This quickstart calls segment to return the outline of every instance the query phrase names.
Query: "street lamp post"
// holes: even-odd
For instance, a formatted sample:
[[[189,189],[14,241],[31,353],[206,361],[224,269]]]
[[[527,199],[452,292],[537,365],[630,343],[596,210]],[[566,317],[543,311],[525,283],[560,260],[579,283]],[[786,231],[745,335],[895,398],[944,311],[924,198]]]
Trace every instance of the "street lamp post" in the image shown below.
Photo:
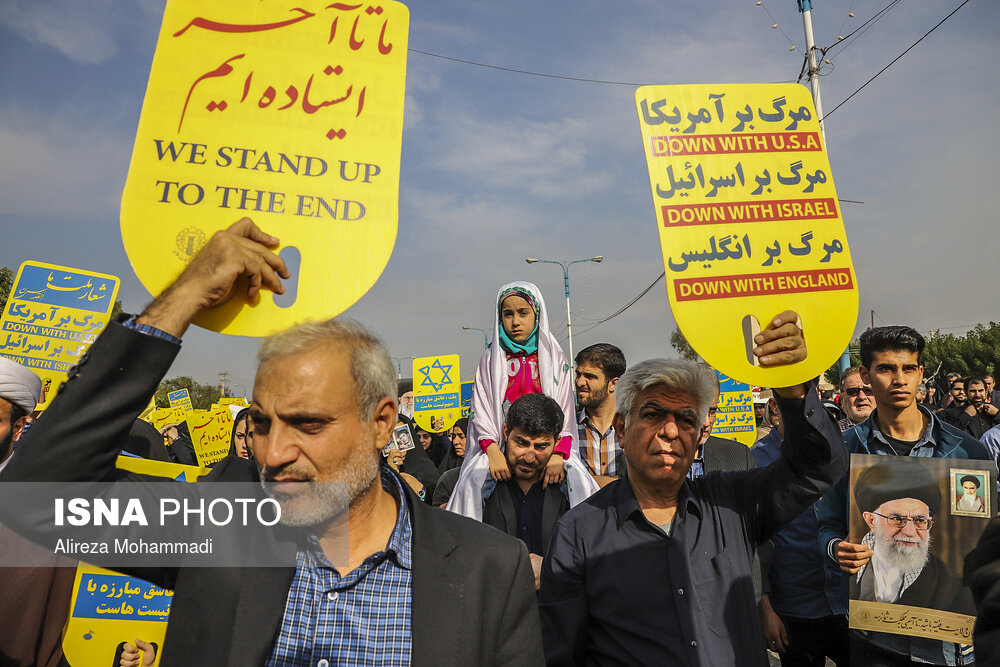
[[[489,345],[488,334],[486,330],[481,328],[465,326],[460,327],[464,330],[476,330],[482,332],[484,336],[484,349],[488,349]]]
[[[401,379],[402,377],[401,368],[401,364],[399,359],[394,357],[390,357],[391,359],[392,360],[396,362],[397,368],[397,379]]]
[[[567,325],[569,348],[569,360],[572,365],[573,361],[573,345],[572,340],[571,317],[569,277],[569,267],[575,263],[588,262],[592,262],[599,263],[603,261],[603,256],[596,256],[591,258],[569,261],[559,261],[531,258],[525,258],[526,263],[549,263],[558,265],[562,268],[564,277],[564,287],[567,311]]]

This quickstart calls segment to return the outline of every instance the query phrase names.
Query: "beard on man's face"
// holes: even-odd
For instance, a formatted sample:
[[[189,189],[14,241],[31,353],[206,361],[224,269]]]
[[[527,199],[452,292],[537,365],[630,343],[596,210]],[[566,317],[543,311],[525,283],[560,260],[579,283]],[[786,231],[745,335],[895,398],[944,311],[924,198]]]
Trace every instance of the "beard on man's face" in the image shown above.
[[[609,396],[608,385],[606,384],[599,389],[593,390],[582,395],[578,393],[577,397],[579,405],[584,408],[600,406]]]
[[[315,473],[294,463],[276,468],[259,466],[261,482],[266,494],[278,502],[281,509],[281,523],[293,527],[310,527],[325,524],[344,514],[352,504],[366,492],[378,478],[380,465],[377,451],[371,446],[370,437],[356,445],[350,455],[333,474],[333,479],[321,482],[317,481]],[[301,482],[301,487],[285,493],[275,481],[279,477],[284,481]]]
[[[927,532],[924,540],[918,537],[902,535],[897,531],[895,535],[887,535],[888,530],[880,525],[876,525],[874,532],[875,537],[874,554],[887,562],[890,566],[907,571],[921,570],[929,559],[929,548],[931,541],[931,534]],[[904,546],[907,544],[914,544],[917,546]]]

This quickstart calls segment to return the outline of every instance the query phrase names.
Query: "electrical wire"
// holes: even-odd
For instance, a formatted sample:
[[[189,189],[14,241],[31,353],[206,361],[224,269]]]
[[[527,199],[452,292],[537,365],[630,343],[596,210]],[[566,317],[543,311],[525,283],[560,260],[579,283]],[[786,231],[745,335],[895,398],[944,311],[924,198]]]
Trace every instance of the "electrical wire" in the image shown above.
[[[606,317],[601,319],[579,332],[578,335],[587,332],[620,315],[636,303],[652,289],[659,281],[665,277],[665,270],[646,288],[643,291],[617,311]],[[560,342],[565,341],[568,337],[561,338]]]
[[[608,85],[637,86],[650,85],[645,83],[602,80],[550,74],[493,65],[441,55],[412,48],[409,48],[408,51],[428,56],[451,61],[475,66],[521,74],[540,77]]]
[[[832,57],[827,53],[839,47],[841,51],[860,37],[872,26],[882,18],[902,0],[893,0],[889,4],[877,12],[860,26],[847,35],[830,46],[822,50],[825,56]]]
[[[545,78],[609,85],[630,86],[634,87],[658,84],[652,83],[628,82],[575,77],[537,72],[493,65],[429,52],[409,47],[408,51],[431,57],[473,66]],[[790,80],[772,81],[771,83],[794,83]]]
[[[964,1],[920,38],[884,67],[850,95],[831,110],[825,113],[822,120],[825,121],[829,116],[843,105],[884,72],[913,48],[927,37],[971,0],[962,0]]]
[[[777,28],[789,43],[792,47],[792,52],[798,48],[796,44],[790,39],[778,22],[770,12],[762,0],[756,4],[763,8],[770,18],[772,22],[772,30],[776,25]]]

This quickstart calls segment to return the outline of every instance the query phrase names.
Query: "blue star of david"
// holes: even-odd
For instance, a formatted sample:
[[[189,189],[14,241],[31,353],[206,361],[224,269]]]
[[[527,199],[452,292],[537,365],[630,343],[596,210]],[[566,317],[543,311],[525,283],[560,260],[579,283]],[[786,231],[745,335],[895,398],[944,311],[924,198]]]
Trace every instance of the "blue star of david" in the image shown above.
[[[431,365],[418,369],[418,371],[425,376],[420,386],[431,386],[436,391],[440,392],[444,385],[451,384],[449,374],[453,366],[452,364],[442,365],[440,359],[436,359]],[[432,369],[441,371],[442,376],[440,382],[434,382],[431,378],[431,371]]]

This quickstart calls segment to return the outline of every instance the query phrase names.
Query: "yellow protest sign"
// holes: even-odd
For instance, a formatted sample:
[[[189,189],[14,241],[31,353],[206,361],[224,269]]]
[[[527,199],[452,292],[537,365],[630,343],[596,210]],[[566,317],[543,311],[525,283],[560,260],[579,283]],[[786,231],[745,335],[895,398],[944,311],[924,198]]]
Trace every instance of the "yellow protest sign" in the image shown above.
[[[855,326],[859,293],[830,167],[810,93],[802,86],[790,84],[732,84],[728,85],[649,86],[639,87],[635,97],[661,242],[670,307],[678,325],[696,352],[715,368],[742,381],[764,386],[788,386],[820,375],[844,351]],[[801,318],[809,355],[803,362],[789,367],[761,368],[752,353],[754,335],[783,310],[794,310]]]
[[[222,397],[218,400],[217,404],[221,406],[224,405],[236,405],[242,408],[249,407],[249,404],[245,397]]]
[[[169,478],[178,481],[194,482],[199,477],[211,471],[207,468],[163,461],[152,460],[128,455],[119,455],[116,461],[117,468],[135,473]]]
[[[748,384],[732,379],[721,373],[717,372],[720,385],[720,394],[712,434],[718,437],[735,440],[749,447],[756,442],[756,421],[753,406],[751,388]]]
[[[185,415],[185,411],[179,407],[172,407],[170,408],[159,408],[153,411],[149,416],[149,421],[157,430],[161,430],[169,424],[176,424],[184,421]]]
[[[69,372],[107,324],[115,303],[119,280],[115,276],[27,260],[20,267],[11,288],[6,306],[0,318],[0,354],[32,369],[41,377],[43,386],[41,397],[36,409],[45,410]]]
[[[75,665],[107,665],[118,664],[124,642],[135,645],[136,638],[154,646],[156,658],[153,664],[158,665],[165,635],[173,592],[156,586],[142,579],[121,574],[80,562],[73,588],[70,615],[64,628],[62,645],[66,660]]]
[[[207,466],[220,460],[226,456],[230,447],[233,422],[232,415],[228,408],[222,407],[211,411],[195,411],[187,414],[186,421],[196,455],[200,466]]]
[[[173,592],[154,585],[147,581],[81,562],[78,566],[71,597],[70,613],[63,630],[62,645],[67,660],[74,665],[117,665],[120,659],[122,646],[127,642],[134,645],[137,638],[153,645],[156,651],[155,665],[159,664]],[[117,468],[134,472],[192,482],[209,470],[196,467],[120,455],[115,463]]]
[[[413,360],[414,421],[424,430],[437,433],[446,431],[461,417],[462,411],[460,393],[459,354],[433,357],[420,357]]]
[[[156,410],[155,397],[151,397],[149,402],[147,406],[139,416],[138,418],[147,422],[151,421],[151,417],[152,413]]]
[[[189,412],[193,410],[193,407],[188,388],[183,388],[168,393],[167,396],[170,406],[180,408],[185,412]]]
[[[139,279],[154,295],[164,289],[213,233],[246,216],[281,240],[283,258],[299,253],[300,266],[288,285],[287,301],[267,293],[255,304],[237,298],[195,320],[205,328],[240,335],[265,335],[310,317],[330,317],[348,308],[372,286],[388,262],[395,241],[409,13],[405,5],[389,0],[374,5],[319,2],[234,2],[230,0],[171,0],[167,3],[149,78],[121,207],[121,227],[125,248]]]

